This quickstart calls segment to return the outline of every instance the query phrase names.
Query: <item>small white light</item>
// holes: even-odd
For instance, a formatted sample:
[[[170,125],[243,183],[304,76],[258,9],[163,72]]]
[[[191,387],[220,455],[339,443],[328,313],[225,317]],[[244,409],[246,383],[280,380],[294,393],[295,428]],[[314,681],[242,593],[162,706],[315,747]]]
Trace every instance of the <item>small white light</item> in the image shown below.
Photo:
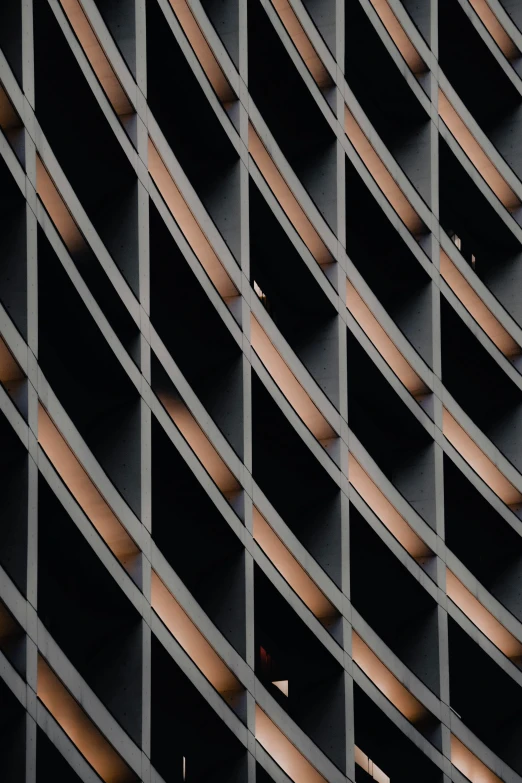
[[[284,695],[288,697],[288,680],[283,680],[281,681],[273,681],[272,684],[278,688]]]

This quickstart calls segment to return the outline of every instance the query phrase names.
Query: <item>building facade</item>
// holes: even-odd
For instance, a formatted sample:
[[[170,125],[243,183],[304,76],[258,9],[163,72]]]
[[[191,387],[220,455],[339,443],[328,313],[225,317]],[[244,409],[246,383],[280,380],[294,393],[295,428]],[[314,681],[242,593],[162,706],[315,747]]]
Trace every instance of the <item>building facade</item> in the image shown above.
[[[0,755],[2,783],[355,783],[520,783],[522,774],[522,4],[519,0],[4,0],[0,5],[0,609]]]

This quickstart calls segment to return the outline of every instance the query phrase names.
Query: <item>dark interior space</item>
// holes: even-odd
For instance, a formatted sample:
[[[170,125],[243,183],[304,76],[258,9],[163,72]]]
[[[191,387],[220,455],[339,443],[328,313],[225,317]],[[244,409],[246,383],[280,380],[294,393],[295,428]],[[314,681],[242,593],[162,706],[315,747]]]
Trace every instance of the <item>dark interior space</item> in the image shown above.
[[[16,183],[2,157],[0,159],[0,301],[24,338],[27,338],[27,250],[26,207],[24,195]]]
[[[39,331],[39,359],[41,368],[63,406],[89,447],[134,513],[141,517],[141,498],[140,479],[141,451],[140,399],[138,392],[87,309],[42,231],[38,231],[39,256],[38,303]]]
[[[339,585],[341,580],[341,557],[340,552],[341,530],[341,505],[340,490],[293,428],[257,376],[252,374],[252,425],[253,477],[281,517],[328,575]]]
[[[239,264],[240,242],[240,220],[239,163],[238,155],[221,124],[175,38],[156,0],[147,0],[147,51],[148,103],[161,129],[194,189],[219,230],[235,259]],[[165,95],[173,90],[173,82],[175,87],[171,100],[165,100]]]
[[[249,91],[257,107],[285,157],[294,170],[330,228],[336,231],[336,137],[287,52],[259,0],[248,0],[248,13]]]
[[[520,689],[512,677],[501,669],[490,657],[486,651],[481,649],[452,618],[448,618],[449,629],[449,650],[450,694],[451,708],[460,716],[465,725],[503,761],[520,775],[522,770],[522,751],[519,740],[522,721]]]
[[[244,783],[247,775],[246,749],[229,729],[153,635],[151,669],[152,683],[151,706],[151,760],[154,767],[168,783],[181,783],[185,780],[191,783]]]
[[[444,454],[444,497],[445,537],[447,545],[483,586],[520,621],[522,621],[522,538],[519,529],[520,523],[513,517],[515,528],[503,519],[480,492],[474,487],[448,456]]]
[[[226,325],[194,275],[177,244],[154,206],[150,202],[150,270],[151,322],[181,371],[234,450],[241,456],[243,451],[243,387],[241,351]]]
[[[338,361],[337,311],[303,262],[298,252],[254,183],[250,180],[249,204],[250,216],[250,263],[251,285],[257,284],[265,296],[264,305],[275,324],[322,390],[338,408],[338,380],[336,372]]]
[[[178,575],[223,634],[241,655],[245,655],[245,572],[243,547],[158,422],[153,418],[152,429],[152,533],[154,540]]]
[[[91,548],[43,478],[40,476],[38,486],[38,509],[39,525],[38,548],[38,608],[41,621],[76,669],[137,745],[141,745],[142,653],[142,624],[141,617]]]
[[[443,783],[443,772],[401,732],[358,685],[354,684],[355,745],[392,780],[400,780],[406,783],[416,783],[421,780],[425,783]],[[364,771],[360,766],[356,765],[356,783],[370,783],[374,778]]]
[[[485,433],[512,464],[520,470],[522,466],[522,392],[468,328],[445,298],[441,296],[441,329],[442,377],[446,388],[476,425]]]
[[[347,253],[359,272],[397,326],[428,365],[432,365],[431,327],[431,282],[429,277],[374,198],[350,161],[346,157],[346,207]]]
[[[256,673],[269,692],[340,770],[345,771],[345,713],[343,680],[344,670],[300,619],[259,567],[255,565],[254,569]],[[273,682],[287,682],[288,695],[284,694]]]
[[[35,76],[36,109],[39,122],[65,174],[97,232],[136,296],[139,291],[138,246],[138,186],[135,172],[109,124],[66,41],[55,17],[48,3],[36,3],[34,8]]]
[[[430,204],[430,122],[428,116],[387,49],[360,1],[345,2],[345,69],[348,84],[374,128],[426,203]]]
[[[347,343],[349,375],[348,392],[349,418],[351,428],[383,472],[416,511],[431,527],[435,528],[435,482],[434,443],[429,434],[363,349],[353,334],[348,332]]]
[[[379,536],[372,529],[356,509],[350,506],[350,538],[351,598],[354,607],[392,650],[425,685],[437,695],[439,694],[439,669],[437,604],[429,594],[399,561]]]

